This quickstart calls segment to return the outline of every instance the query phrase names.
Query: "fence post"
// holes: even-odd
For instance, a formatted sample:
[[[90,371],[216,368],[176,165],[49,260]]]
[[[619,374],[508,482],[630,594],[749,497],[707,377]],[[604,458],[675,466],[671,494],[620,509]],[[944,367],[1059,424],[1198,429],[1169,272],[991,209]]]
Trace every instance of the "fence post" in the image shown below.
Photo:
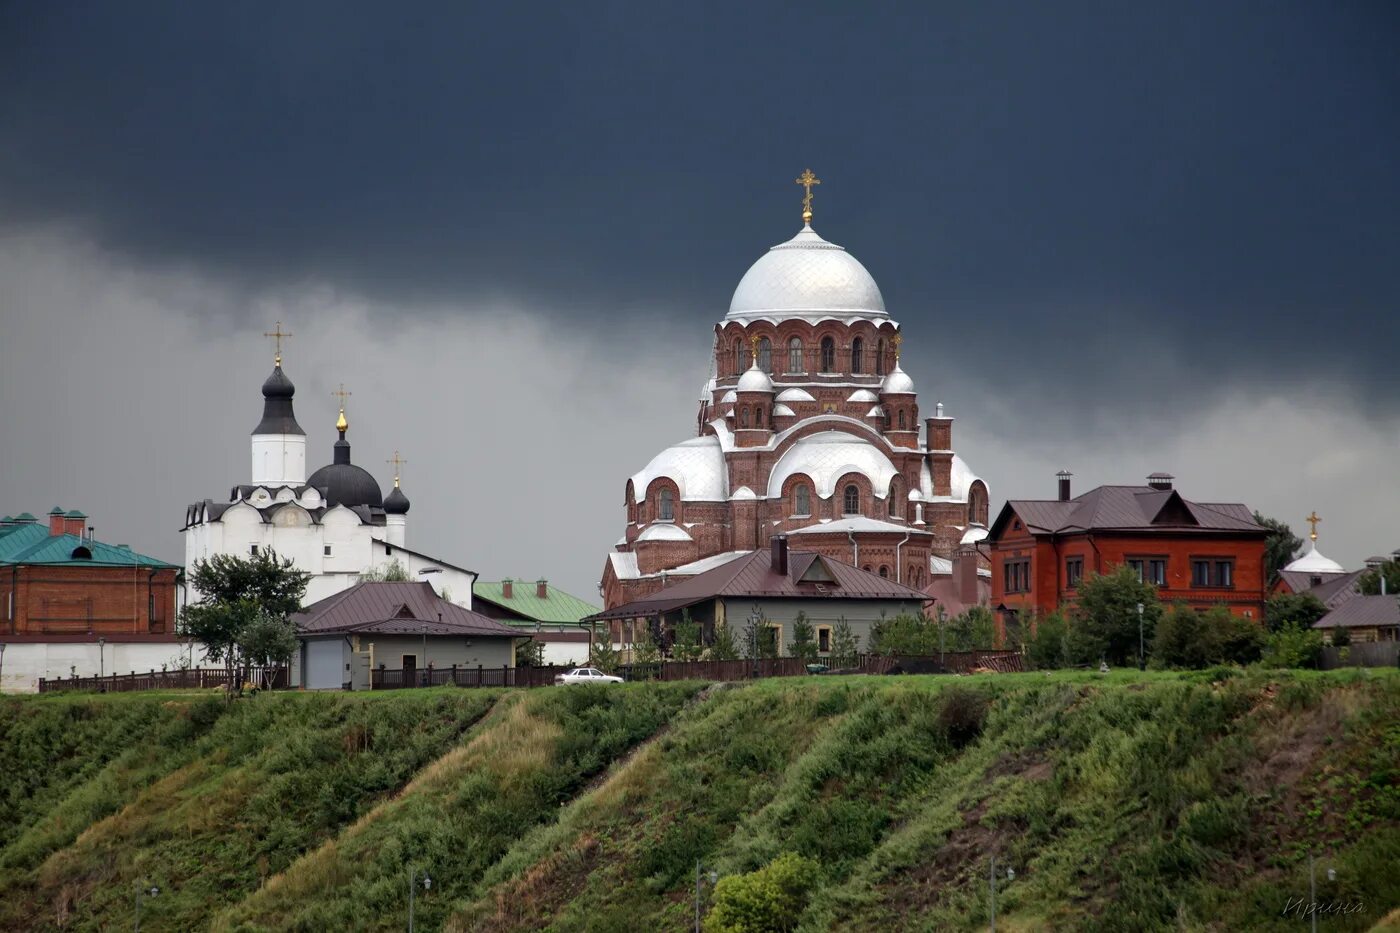
[[[478,688],[483,686],[483,667],[479,662],[477,669],[477,681],[476,685]]]
[[[508,665],[503,664],[502,669],[502,686],[505,687],[510,685],[508,682]]]

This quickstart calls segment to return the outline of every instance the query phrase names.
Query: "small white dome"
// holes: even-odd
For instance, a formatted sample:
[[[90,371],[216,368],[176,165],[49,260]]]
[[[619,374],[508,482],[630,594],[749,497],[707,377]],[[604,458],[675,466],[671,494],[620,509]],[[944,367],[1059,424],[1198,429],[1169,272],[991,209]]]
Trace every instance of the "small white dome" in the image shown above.
[[[817,399],[804,389],[793,387],[784,390],[777,395],[777,401],[782,402],[815,402]]]
[[[784,482],[793,475],[804,474],[814,483],[819,497],[829,499],[842,476],[852,472],[862,474],[869,480],[877,497],[887,496],[890,482],[898,472],[886,454],[867,440],[845,432],[832,430],[809,435],[800,439],[781,456],[771,471],[768,486],[768,498],[782,497]]]
[[[740,501],[757,500],[757,495],[749,486],[741,486],[733,492],[730,498],[733,501]]]
[[[771,378],[755,363],[741,375],[736,389],[740,392],[773,392],[773,384]]]
[[[730,389],[722,397],[720,401],[721,404],[734,404],[737,400],[737,394],[734,389]]]
[[[676,525],[668,523],[656,523],[648,526],[637,537],[636,542],[659,541],[693,541],[691,535],[684,529]]]
[[[920,489],[916,488],[912,488],[909,492],[907,497],[909,501],[914,502],[923,501],[923,495]]]
[[[727,319],[745,321],[761,318],[804,316],[821,317],[832,311],[842,316],[856,316],[884,319],[888,317],[878,286],[863,265],[840,246],[824,240],[808,224],[791,240],[773,247],[750,267],[736,288]]]
[[[644,469],[632,477],[634,495],[639,499],[645,497],[650,484],[659,477],[669,478],[677,485],[682,501],[723,501],[726,497],[727,471],[719,439],[712,434],[683,441],[659,453]]]
[[[893,368],[883,381],[880,393],[886,395],[897,394],[916,394],[912,379],[902,370],[897,359]]]
[[[847,401],[854,403],[874,403],[879,401],[878,396],[873,392],[867,389],[861,388],[854,391],[848,396]]]
[[[886,416],[885,410],[880,405],[873,406],[866,414],[866,417],[877,417],[882,418]]]
[[[795,412],[785,404],[778,403],[773,406],[772,415],[776,417],[795,416]]]
[[[1284,567],[1284,571],[1294,571],[1310,573],[1346,573],[1345,569],[1339,564],[1321,554],[1317,549],[1315,541],[1310,543],[1307,552]]]
[[[988,537],[988,529],[980,525],[975,524],[968,527],[961,539],[961,545],[974,544]]]

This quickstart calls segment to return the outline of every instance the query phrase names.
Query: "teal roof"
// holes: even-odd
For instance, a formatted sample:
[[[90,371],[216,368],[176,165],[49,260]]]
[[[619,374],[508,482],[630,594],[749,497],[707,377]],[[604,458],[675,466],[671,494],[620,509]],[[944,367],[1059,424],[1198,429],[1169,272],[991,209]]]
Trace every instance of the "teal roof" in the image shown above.
[[[600,612],[600,608],[548,584],[546,597],[542,599],[536,595],[536,582],[515,580],[512,586],[512,598],[504,598],[502,582],[485,582],[478,580],[473,587],[473,599],[480,599],[522,615],[530,620],[545,623],[560,623],[573,624],[588,616]]]
[[[32,524],[8,526],[0,530],[0,565],[65,564],[88,566],[138,566],[154,568],[167,568],[180,566],[134,552],[128,548],[115,546],[69,534],[50,535],[47,526]],[[91,557],[73,557],[79,547],[86,548]]]
[[[79,510],[74,509],[67,512],[65,517],[70,518],[86,518],[87,516]]]
[[[47,514],[51,515],[64,514],[65,510],[63,510],[61,506],[57,506],[52,507]]]
[[[32,513],[24,512],[14,517],[16,521],[37,522],[37,519]]]

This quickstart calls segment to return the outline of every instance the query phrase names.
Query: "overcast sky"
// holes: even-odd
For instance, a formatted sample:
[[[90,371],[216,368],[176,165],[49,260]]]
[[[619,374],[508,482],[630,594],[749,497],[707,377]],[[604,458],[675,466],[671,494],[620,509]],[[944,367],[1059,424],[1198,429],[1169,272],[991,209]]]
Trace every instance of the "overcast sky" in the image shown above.
[[[1240,500],[1301,527],[1310,509],[1322,514],[1323,551],[1347,564],[1400,545],[1400,384],[1395,363],[1400,327],[1400,70],[1394,54],[1400,11],[1393,3],[961,4],[942,5],[572,4],[559,8],[338,4],[0,4],[0,512],[82,507],[105,539],[179,560],[183,505],[243,482],[271,349],[259,335],[279,318],[296,334],[284,352],[313,466],[330,460],[336,383],[349,387],[354,457],[388,484],[393,449],[404,451],[410,544],[494,577],[543,575],[592,597],[607,548],[623,530],[622,485],[658,448],[690,435],[714,325],[748,264],[800,226],[797,174],[809,164],[819,176],[815,226],[869,267],[906,334],[905,360],[927,408],[940,399],[956,417],[955,446],[1001,499],[1053,495],[1055,470],[1073,469],[1079,490],[1168,469],[1188,498]]]

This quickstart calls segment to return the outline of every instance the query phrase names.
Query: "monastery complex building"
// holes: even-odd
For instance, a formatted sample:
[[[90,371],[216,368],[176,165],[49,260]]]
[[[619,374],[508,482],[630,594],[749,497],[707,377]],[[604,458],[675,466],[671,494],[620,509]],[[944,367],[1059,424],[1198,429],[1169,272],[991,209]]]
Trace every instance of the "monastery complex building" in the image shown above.
[[[602,590],[607,609],[649,595],[668,583],[712,568],[768,544],[774,535],[790,535],[793,547],[832,557],[918,589],[928,585],[932,560],[949,558],[987,535],[988,488],[953,451],[952,420],[937,405],[934,417],[922,418],[914,382],[900,367],[900,327],[889,314],[875,280],[852,254],[815,233],[808,203],[801,232],[760,257],[738,283],[726,317],[715,326],[712,370],[700,393],[695,436],[665,449],[625,483],[626,528],[603,568]]]

